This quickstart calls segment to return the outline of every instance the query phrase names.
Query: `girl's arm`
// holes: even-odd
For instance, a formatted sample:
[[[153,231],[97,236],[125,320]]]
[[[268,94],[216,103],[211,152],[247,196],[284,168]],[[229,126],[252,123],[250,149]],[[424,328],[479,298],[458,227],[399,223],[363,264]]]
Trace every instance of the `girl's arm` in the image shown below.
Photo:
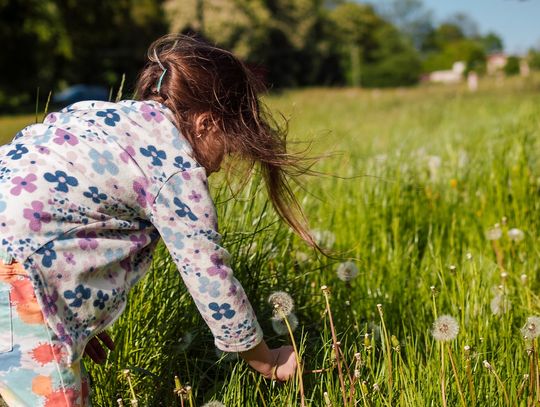
[[[265,341],[263,339],[260,343],[250,350],[239,353],[242,358],[254,369],[266,378],[284,381],[293,377],[297,367],[295,356],[292,346],[284,346],[274,349],[269,349]]]

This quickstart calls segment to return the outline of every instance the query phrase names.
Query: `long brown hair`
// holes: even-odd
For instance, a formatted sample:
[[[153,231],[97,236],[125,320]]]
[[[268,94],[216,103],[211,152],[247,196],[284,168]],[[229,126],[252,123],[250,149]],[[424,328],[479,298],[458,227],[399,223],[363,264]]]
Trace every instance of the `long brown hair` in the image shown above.
[[[149,61],[140,73],[136,86],[136,96],[142,100],[155,100],[167,106],[174,114],[177,127],[192,145],[196,159],[201,165],[205,166],[205,154],[195,133],[195,120],[200,114],[209,113],[213,123],[219,130],[228,149],[253,165],[259,163],[270,200],[279,215],[302,239],[315,248],[319,248],[308,228],[306,219],[288,180],[309,170],[302,156],[287,152],[286,127],[280,126],[267,111],[258,96],[265,88],[259,79],[236,57],[230,52],[193,37],[179,34],[170,34],[159,39],[150,45],[148,52]]]

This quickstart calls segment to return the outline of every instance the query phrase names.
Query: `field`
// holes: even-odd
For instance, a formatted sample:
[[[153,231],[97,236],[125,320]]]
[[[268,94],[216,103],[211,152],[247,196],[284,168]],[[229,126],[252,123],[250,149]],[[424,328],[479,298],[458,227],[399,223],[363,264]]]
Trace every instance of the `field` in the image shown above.
[[[136,397],[139,406],[198,406],[215,399],[227,406],[299,406],[303,397],[307,406],[533,406],[540,402],[540,382],[537,338],[540,320],[526,318],[540,315],[539,289],[540,257],[540,77],[480,82],[479,92],[472,93],[462,86],[440,86],[387,90],[317,89],[285,92],[266,98],[268,105],[288,118],[293,151],[309,148],[312,155],[324,155],[313,168],[323,174],[302,177],[296,190],[315,234],[331,252],[328,258],[313,252],[276,219],[257,174],[238,194],[234,175],[228,188],[222,177],[213,183],[225,246],[230,250],[235,274],[243,284],[272,347],[292,342],[287,335],[277,335],[272,328],[272,308],[267,299],[273,291],[286,291],[293,297],[298,324],[293,336],[304,362],[302,380],[280,385],[260,378],[234,355],[216,353],[213,340],[164,249],[160,248],[150,274],[134,289],[129,306],[111,332],[118,346],[102,367],[85,363],[92,376],[94,406],[115,406],[120,397],[126,406]],[[446,314],[454,319],[433,331],[433,321]],[[337,269],[346,260],[355,264],[349,273]]]

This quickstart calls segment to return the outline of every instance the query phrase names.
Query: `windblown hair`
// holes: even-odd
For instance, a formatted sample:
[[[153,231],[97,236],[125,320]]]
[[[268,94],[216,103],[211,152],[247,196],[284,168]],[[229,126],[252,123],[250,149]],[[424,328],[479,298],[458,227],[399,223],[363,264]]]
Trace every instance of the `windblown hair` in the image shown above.
[[[225,146],[252,166],[259,163],[269,196],[277,213],[300,237],[313,247],[320,249],[308,229],[306,219],[289,183],[290,179],[308,171],[309,167],[304,165],[305,161],[300,155],[288,153],[286,141],[287,131],[267,112],[259,99],[259,94],[266,89],[259,79],[232,53],[190,36],[171,34],[158,39],[149,47],[148,54],[149,61],[140,73],[136,86],[136,96],[142,100],[154,100],[167,106],[174,114],[177,128],[188,140],[193,148],[196,160],[205,167],[205,152],[201,140],[195,133],[195,120],[200,114],[207,113],[224,138]],[[167,71],[160,82],[164,67]]]

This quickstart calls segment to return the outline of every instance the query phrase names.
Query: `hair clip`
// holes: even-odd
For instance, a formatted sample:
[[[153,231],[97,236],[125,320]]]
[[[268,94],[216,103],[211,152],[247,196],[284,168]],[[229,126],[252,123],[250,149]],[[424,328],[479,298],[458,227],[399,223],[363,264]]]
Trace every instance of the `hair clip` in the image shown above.
[[[159,78],[157,85],[157,93],[161,92],[160,91],[163,79],[167,71],[167,68],[164,67],[160,61],[157,55],[156,49],[154,47],[153,53],[154,51],[154,56],[158,64],[163,71]]]

